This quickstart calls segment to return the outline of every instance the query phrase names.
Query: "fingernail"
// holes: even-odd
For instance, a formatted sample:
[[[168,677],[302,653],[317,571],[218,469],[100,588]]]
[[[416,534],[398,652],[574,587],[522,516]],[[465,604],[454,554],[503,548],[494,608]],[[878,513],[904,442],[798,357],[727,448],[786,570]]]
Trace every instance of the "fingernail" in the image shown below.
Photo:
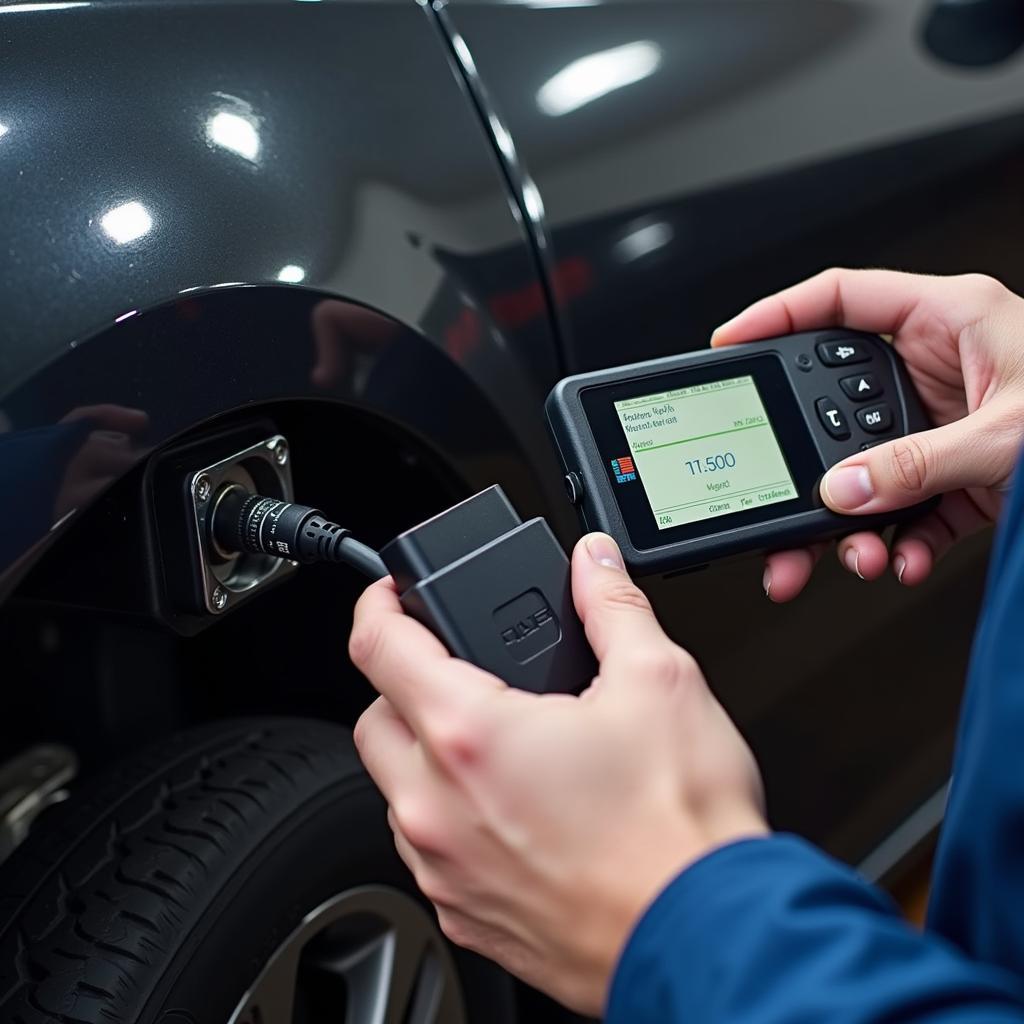
[[[852,547],[847,549],[844,555],[844,563],[847,569],[857,575],[860,579],[864,580],[865,578],[861,573],[859,569],[859,551]]]
[[[829,503],[836,508],[843,511],[854,511],[867,503],[875,496],[869,472],[866,466],[861,466],[834,467],[826,473],[822,486]]]
[[[902,583],[902,578],[906,568],[906,561],[905,557],[901,555],[897,555],[894,560],[893,565],[895,572],[897,576],[898,582]]]
[[[762,584],[766,597],[770,598],[770,594],[772,583],[772,572],[770,567],[766,567],[763,575]]]
[[[592,559],[600,565],[620,570],[624,570],[624,565],[620,551],[614,541],[605,534],[594,534],[586,539],[586,547]]]

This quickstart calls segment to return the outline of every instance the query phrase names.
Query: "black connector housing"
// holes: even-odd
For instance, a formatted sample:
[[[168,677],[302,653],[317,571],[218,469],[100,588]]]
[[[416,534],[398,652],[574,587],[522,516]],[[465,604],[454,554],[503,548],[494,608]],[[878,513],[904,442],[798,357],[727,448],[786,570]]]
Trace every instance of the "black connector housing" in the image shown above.
[[[396,583],[404,610],[430,628],[454,655],[495,674],[514,687],[535,692],[581,692],[592,680],[598,668],[573,605],[569,561],[543,518],[522,521],[500,487],[493,486],[404,533],[383,548],[380,555]]]

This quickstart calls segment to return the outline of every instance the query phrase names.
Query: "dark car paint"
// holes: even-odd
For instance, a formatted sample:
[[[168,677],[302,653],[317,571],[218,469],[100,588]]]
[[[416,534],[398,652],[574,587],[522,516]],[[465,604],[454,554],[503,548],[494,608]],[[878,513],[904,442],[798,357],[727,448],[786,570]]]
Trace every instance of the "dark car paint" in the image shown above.
[[[549,506],[562,489],[537,409],[560,365],[542,288],[527,239],[514,217],[497,164],[429,13],[412,3],[259,4],[244,18],[239,4],[140,4],[133,1],[39,11],[0,6],[0,27],[8,54],[0,164],[7,270],[0,284],[0,408],[13,431],[38,428],[99,402],[144,409],[151,425],[136,447],[141,452],[220,412],[248,403],[304,396],[354,402],[423,434],[474,487],[491,483],[495,459],[532,470],[518,487],[523,504]],[[311,311],[319,293],[350,297],[391,317],[406,360],[388,372],[407,375],[405,392],[371,401],[346,384],[314,381]],[[370,315],[353,318],[331,343],[361,364],[360,380],[379,359],[381,326]],[[144,236],[120,246],[103,232],[105,212],[141,203],[152,224]],[[297,299],[276,279],[284,267],[301,268],[304,275]],[[224,293],[236,291],[237,322],[217,318]],[[211,130],[211,118],[227,115],[228,148]],[[418,348],[436,347],[431,370],[419,372]],[[432,403],[446,413],[418,423],[418,412]],[[38,523],[39,536],[64,514],[61,508]],[[382,51],[402,75],[382,73]],[[484,447],[489,459],[463,465]],[[208,309],[219,327],[210,337]]]
[[[105,0],[96,4],[0,5],[0,42],[7,57],[0,143],[0,219],[7,267],[0,284],[0,408],[13,432],[49,427],[81,407],[104,401],[145,409],[150,425],[131,445],[135,458],[219,413],[289,398],[341,401],[417,438],[442,457],[467,489],[501,481],[526,513],[544,511],[568,539],[573,528],[540,416],[544,392],[563,370],[597,367],[703,345],[711,328],[756,296],[835,262],[893,264],[924,270],[988,269],[1021,288],[1022,67],[1016,61],[968,79],[918,51],[918,11],[896,18],[875,0],[671,0],[587,5],[455,3],[436,12],[412,2]],[[890,583],[866,587],[826,565],[804,599],[782,609],[763,601],[753,558],[648,586],[670,630],[700,655],[713,683],[752,738],[766,771],[774,819],[860,859],[945,781],[954,713],[985,561],[980,545],[951,558],[930,585],[910,594]],[[578,58],[640,41],[654,41],[661,55],[653,73],[556,119],[537,108],[537,89]],[[336,301],[345,371],[325,383],[315,375],[316,308]],[[145,205],[152,226],[135,241],[117,245],[101,228],[105,213],[133,202]],[[0,592],[44,548],[64,510],[50,509],[27,533],[40,544],[0,569]],[[302,268],[301,285],[277,281],[284,267]]]

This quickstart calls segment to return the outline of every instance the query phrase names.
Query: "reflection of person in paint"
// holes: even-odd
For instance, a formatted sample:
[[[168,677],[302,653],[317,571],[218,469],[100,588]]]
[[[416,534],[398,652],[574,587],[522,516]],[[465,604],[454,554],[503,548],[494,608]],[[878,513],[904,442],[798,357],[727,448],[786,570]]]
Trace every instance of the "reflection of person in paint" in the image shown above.
[[[4,528],[0,533],[0,569],[4,568],[43,536],[52,525],[89,503],[94,497],[133,466],[144,453],[137,441],[148,427],[149,419],[144,411],[107,403],[73,409],[53,426],[0,432],[0,494],[19,494],[19,501],[6,507]]]
[[[357,392],[365,388],[365,378],[376,356],[392,342],[398,330],[397,326],[381,314],[367,308],[342,300],[326,299],[316,304],[312,313],[312,330],[314,346],[314,362],[310,380],[314,386],[325,391],[336,390],[345,382]]]
[[[77,408],[60,420],[63,425],[85,424],[88,429],[82,445],[72,458],[64,475],[55,500],[54,515],[57,520],[88,503],[95,494],[125,473],[139,458],[140,452],[134,440],[148,428],[148,415],[141,410],[110,404]]]
[[[489,956],[574,1008],[617,1024],[789,1024],[796,1022],[1024,1023],[1024,770],[1020,739],[1024,732],[1024,651],[1017,636],[1024,611],[1024,489],[1021,482],[1006,509],[975,653],[950,804],[939,852],[928,932],[911,931],[886,899],[857,876],[798,839],[769,833],[760,777],[750,751],[711,692],[692,656],[668,640],[609,537],[595,533],[580,541],[573,558],[573,594],[601,671],[581,697],[526,694],[449,655],[433,635],[403,613],[389,579],[370,586],[357,607],[350,647],[353,658],[382,694],[356,726],[358,750],[389,802],[396,845],[453,940]],[[875,271],[832,271],[756,304],[715,332],[716,346],[836,324],[892,334],[936,428],[859,452],[826,473],[821,496],[832,509],[853,515],[896,509],[942,494],[937,510],[897,532],[890,551],[879,534],[856,530],[837,545],[843,565],[866,580],[891,571],[904,587],[921,584],[946,548],[999,515],[1024,432],[1024,301],[985,277],[929,278]],[[770,554],[763,583],[771,601],[789,601],[805,586],[824,547]]]

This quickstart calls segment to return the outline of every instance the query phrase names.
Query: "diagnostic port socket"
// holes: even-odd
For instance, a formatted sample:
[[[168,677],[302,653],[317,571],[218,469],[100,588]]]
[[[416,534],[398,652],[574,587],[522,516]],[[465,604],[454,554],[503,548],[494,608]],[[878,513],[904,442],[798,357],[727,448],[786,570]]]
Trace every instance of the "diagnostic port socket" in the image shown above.
[[[286,438],[278,432],[268,434],[253,428],[237,430],[161,454],[150,478],[153,532],[162,569],[163,593],[156,596],[171,626],[188,635],[296,571],[297,563],[258,553],[225,551],[215,540],[211,526],[216,508],[234,486],[287,502],[294,500],[291,470],[291,452]]]

